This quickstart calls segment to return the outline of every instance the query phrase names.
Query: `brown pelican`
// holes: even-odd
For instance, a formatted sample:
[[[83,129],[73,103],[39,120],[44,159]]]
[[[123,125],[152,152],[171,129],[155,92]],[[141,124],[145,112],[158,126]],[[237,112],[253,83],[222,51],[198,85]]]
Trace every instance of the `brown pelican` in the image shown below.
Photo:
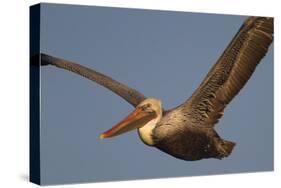
[[[230,155],[236,143],[221,138],[213,128],[222,116],[225,107],[238,93],[250,78],[256,67],[267,52],[270,45],[273,40],[273,18],[263,17],[249,17],[245,21],[228,46],[197,89],[190,98],[180,105],[170,110],[164,110],[161,104],[161,100],[154,98],[148,98],[136,90],[116,81],[109,77],[96,71],[66,60],[44,54],[40,55],[41,61],[41,65],[53,65],[60,68],[68,70],[92,80],[117,94],[135,107],[135,110],[124,119],[107,131],[101,134],[99,138],[106,138],[116,136],[134,129],[138,129],[139,136],[142,141],[149,146],[153,146],[177,158],[185,160],[198,160],[206,158],[215,158],[220,159]],[[38,60],[38,56],[34,56],[32,61]]]

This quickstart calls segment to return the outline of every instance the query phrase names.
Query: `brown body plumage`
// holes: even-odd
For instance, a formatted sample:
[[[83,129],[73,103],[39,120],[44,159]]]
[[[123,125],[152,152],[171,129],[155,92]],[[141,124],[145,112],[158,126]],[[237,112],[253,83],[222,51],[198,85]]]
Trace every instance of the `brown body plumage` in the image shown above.
[[[260,61],[266,53],[273,39],[273,18],[259,17],[249,17],[243,24],[231,42],[225,50],[215,65],[214,65],[198,88],[189,99],[179,106],[171,110],[166,111],[161,108],[161,101],[151,98],[147,98],[139,92],[116,81],[111,78],[81,65],[47,55],[41,53],[41,65],[46,65],[50,64],[74,72],[92,80],[109,89],[119,95],[136,108],[134,112],[114,127],[101,135],[101,138],[104,138],[118,135],[133,129],[138,128],[140,137],[147,145],[154,146],[167,153],[175,157],[186,160],[199,160],[205,158],[216,158],[220,159],[229,156],[236,143],[224,140],[214,131],[214,126],[221,117],[226,106],[243,87],[251,76]],[[38,58],[34,57],[33,61]]]

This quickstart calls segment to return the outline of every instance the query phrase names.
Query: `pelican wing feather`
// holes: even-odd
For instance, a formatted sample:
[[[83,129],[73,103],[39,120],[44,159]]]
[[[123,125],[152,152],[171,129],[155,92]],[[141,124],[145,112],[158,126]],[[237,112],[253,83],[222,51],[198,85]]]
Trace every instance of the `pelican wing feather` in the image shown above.
[[[45,54],[41,54],[41,65],[53,65],[60,68],[67,70],[82,76],[91,80],[99,84],[112,91],[124,99],[135,107],[146,98],[144,95],[136,90],[129,87],[115,80],[110,77],[98,72],[94,70],[78,64],[74,63],[70,61],[55,57]]]
[[[216,63],[211,69],[201,84],[188,100],[177,108],[189,118],[191,122],[197,125],[201,125],[211,127],[215,125],[221,117],[226,106],[239,92],[250,78],[256,67],[267,52],[269,47],[273,40],[273,18],[267,17],[248,17],[245,21],[237,33]]]

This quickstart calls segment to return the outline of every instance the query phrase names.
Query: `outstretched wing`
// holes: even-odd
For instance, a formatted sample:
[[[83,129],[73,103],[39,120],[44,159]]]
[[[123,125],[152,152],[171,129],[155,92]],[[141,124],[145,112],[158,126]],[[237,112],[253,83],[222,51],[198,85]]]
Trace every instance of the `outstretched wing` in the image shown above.
[[[207,126],[211,127],[215,125],[223,114],[223,111],[226,106],[238,93],[243,87],[251,76],[259,62],[266,54],[270,45],[273,40],[273,18],[263,17],[248,17],[243,24],[222,55],[217,62],[212,68],[198,88],[188,100],[177,108],[183,113],[195,124]]]
[[[41,54],[41,65],[53,65],[60,68],[67,70],[80,75],[94,81],[99,84],[112,91],[124,99],[135,107],[146,98],[145,96],[136,90],[129,87],[109,77],[94,70],[72,62],[45,54]]]

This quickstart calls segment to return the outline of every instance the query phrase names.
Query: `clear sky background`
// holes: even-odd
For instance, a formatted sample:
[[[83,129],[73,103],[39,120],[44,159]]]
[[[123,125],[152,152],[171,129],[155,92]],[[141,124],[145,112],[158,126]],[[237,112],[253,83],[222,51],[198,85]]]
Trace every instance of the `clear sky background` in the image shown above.
[[[226,108],[224,116],[215,128],[222,138],[233,141],[237,143],[231,156],[222,160],[212,159],[196,161],[183,161],[166,154],[155,148],[144,145],[138,137],[137,131],[132,132],[109,139],[99,140],[99,134],[110,128],[119,121],[133,109],[131,105],[115,94],[91,81],[67,71],[51,66],[41,67],[41,171],[43,184],[50,184],[118,180],[186,176],[232,173],[269,170],[273,170],[273,45],[270,50],[240,94]],[[211,67],[216,61],[239,28],[246,17],[239,16],[144,10],[44,4],[41,10],[41,52],[70,60],[104,73],[121,82],[140,91],[149,97],[155,97],[161,99],[165,110],[180,104],[188,98],[200,83]]]

